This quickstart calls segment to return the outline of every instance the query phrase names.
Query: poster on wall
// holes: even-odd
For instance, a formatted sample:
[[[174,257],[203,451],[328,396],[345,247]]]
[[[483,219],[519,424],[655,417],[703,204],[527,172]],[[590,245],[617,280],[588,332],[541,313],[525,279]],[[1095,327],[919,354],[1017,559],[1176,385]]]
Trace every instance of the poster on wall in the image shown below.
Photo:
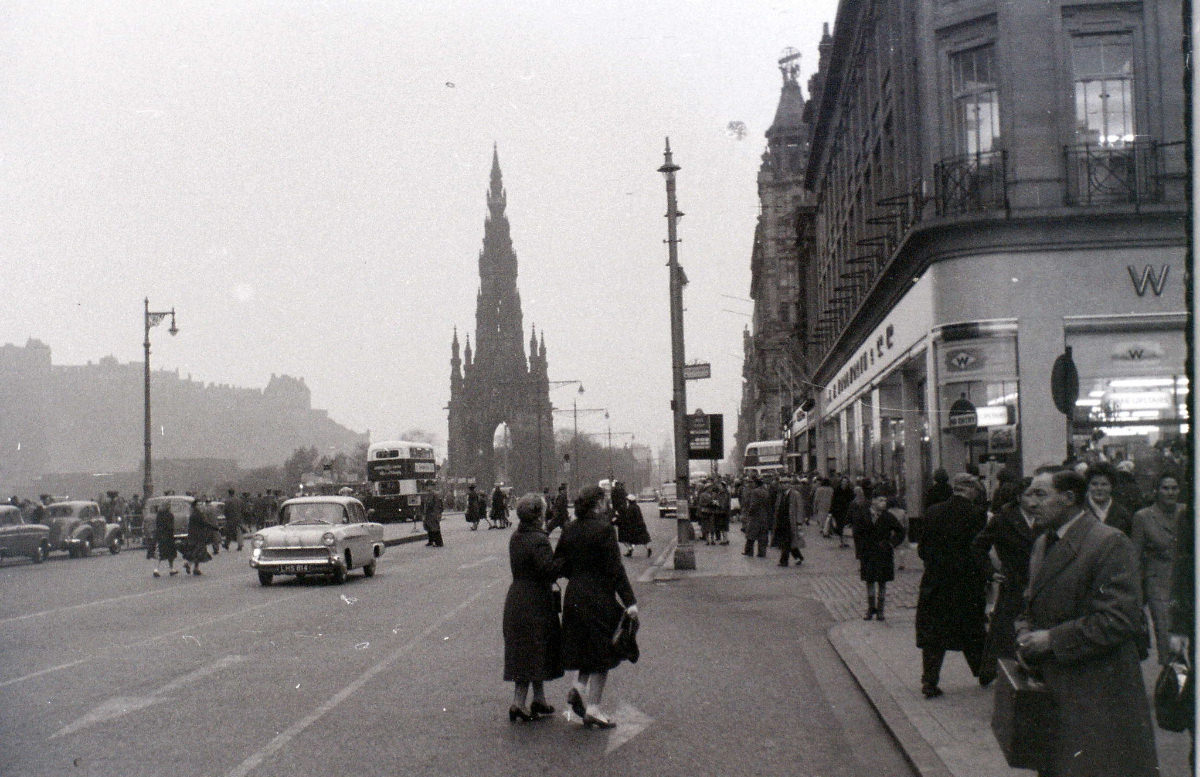
[[[1003,425],[988,428],[988,454],[1001,454],[1012,453],[1016,451],[1016,425]]]

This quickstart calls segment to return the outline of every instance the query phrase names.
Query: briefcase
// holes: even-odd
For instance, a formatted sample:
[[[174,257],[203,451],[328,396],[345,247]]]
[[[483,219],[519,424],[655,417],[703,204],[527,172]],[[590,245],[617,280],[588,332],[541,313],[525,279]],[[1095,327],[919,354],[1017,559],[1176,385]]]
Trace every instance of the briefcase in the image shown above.
[[[1041,679],[1032,676],[1013,659],[999,658],[991,729],[1010,767],[1040,770],[1048,754],[1050,728],[1053,720],[1055,705],[1051,692]]]

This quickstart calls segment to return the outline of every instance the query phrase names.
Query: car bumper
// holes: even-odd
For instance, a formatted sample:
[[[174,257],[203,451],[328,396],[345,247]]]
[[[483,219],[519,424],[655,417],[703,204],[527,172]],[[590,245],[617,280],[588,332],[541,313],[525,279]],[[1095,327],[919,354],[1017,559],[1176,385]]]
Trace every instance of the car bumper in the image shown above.
[[[345,566],[340,556],[332,556],[329,552],[322,549],[315,549],[310,553],[299,554],[294,552],[285,557],[271,557],[257,549],[252,552],[249,562],[250,566],[259,571],[277,574],[330,574]]]

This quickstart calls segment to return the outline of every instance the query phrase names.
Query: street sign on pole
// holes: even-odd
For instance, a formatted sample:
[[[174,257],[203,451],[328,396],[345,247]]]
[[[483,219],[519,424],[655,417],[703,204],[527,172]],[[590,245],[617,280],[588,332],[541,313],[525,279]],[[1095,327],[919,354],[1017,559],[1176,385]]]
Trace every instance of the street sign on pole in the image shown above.
[[[685,364],[683,367],[683,375],[685,380],[695,380],[711,378],[711,363],[696,362],[698,363]]]
[[[723,414],[706,414],[700,409],[687,416],[688,460],[719,460],[724,457],[723,450],[724,446],[723,433]]]

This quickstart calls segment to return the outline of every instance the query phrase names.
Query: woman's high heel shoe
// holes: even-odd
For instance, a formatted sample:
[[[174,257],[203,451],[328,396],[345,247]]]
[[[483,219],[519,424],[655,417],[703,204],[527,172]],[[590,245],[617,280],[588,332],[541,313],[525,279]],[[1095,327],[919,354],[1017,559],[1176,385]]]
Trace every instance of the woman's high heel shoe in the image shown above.
[[[610,729],[615,727],[616,723],[600,716],[589,714],[585,714],[583,718],[583,723],[584,727],[589,729],[593,727],[601,729]]]
[[[531,713],[516,705],[513,705],[509,707],[508,715],[510,722],[515,722],[519,720],[523,722],[528,722],[533,720],[536,718]]]
[[[530,704],[530,712],[536,717],[553,715],[555,711],[555,708],[547,703],[535,700]]]

